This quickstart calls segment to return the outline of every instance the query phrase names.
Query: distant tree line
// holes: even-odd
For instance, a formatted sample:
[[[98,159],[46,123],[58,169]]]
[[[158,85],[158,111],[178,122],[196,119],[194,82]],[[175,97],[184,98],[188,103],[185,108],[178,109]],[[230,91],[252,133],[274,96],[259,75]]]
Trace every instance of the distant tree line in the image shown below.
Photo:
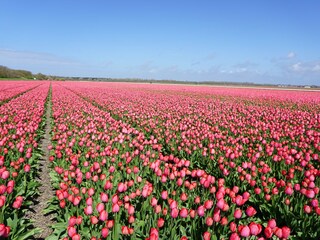
[[[9,68],[5,66],[0,65],[0,78],[16,78],[31,79],[35,79],[33,78],[40,79],[46,79],[47,77],[47,76],[41,73],[33,74],[32,72],[25,70],[18,70]]]
[[[69,81],[82,81],[105,82],[121,82],[144,83],[148,83],[153,84],[151,83],[166,84],[180,84],[201,85],[224,86],[228,86],[251,87],[267,87],[286,88],[290,87],[291,88],[319,88],[320,86],[315,85],[311,85],[305,86],[306,85],[301,85],[281,84],[283,85],[275,84],[261,83],[245,82],[241,82],[219,81],[194,81],[168,80],[164,79],[160,80],[152,79],[130,78],[111,78],[89,77],[57,77],[51,76],[52,79],[56,78],[62,81],[66,80]]]
[[[104,77],[106,78],[100,77],[69,77],[49,75],[45,75],[41,73],[33,74],[32,72],[25,70],[16,70],[0,65],[0,79],[3,78],[5,79],[8,78],[31,79],[44,80],[48,79],[58,81],[82,81],[105,82],[121,82],[144,83],[175,84],[205,85],[234,86],[270,87],[285,88],[289,87],[298,88],[320,88],[320,85],[311,85],[305,86],[305,85],[275,84],[263,84],[248,82],[234,82],[212,81],[190,81],[170,80],[161,79],[163,80],[152,79],[130,78],[116,78]]]

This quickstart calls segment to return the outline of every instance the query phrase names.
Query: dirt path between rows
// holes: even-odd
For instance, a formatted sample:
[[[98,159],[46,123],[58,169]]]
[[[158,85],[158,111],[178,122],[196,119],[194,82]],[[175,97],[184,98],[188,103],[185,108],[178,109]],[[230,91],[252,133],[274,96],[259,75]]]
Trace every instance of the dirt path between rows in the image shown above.
[[[40,162],[39,177],[39,181],[41,185],[39,189],[40,194],[36,200],[36,204],[32,208],[33,211],[31,212],[29,217],[34,220],[34,227],[41,229],[42,231],[40,234],[36,235],[34,239],[38,240],[42,240],[49,236],[52,232],[51,226],[55,222],[52,220],[53,216],[49,215],[44,215],[43,211],[47,206],[47,202],[54,196],[54,192],[52,188],[49,174],[50,170],[49,165],[49,160],[50,152],[47,147],[51,144],[51,135],[50,137],[51,127],[50,121],[51,115],[51,99],[49,98],[46,109],[46,116],[45,133],[42,140],[40,142],[41,150],[43,151],[43,155],[39,162]]]

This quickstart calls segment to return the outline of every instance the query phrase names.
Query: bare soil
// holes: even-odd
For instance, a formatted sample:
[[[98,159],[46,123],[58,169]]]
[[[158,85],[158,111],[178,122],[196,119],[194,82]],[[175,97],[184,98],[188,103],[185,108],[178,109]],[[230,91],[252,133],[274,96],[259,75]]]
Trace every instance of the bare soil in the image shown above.
[[[44,239],[49,236],[52,232],[51,226],[52,226],[54,222],[52,219],[54,216],[50,215],[44,215],[43,211],[47,206],[47,202],[54,196],[54,192],[52,188],[49,174],[50,170],[49,165],[49,160],[50,152],[48,147],[51,143],[50,137],[51,127],[50,121],[51,115],[51,100],[49,100],[47,106],[46,112],[46,116],[45,133],[43,138],[40,143],[41,148],[43,152],[43,156],[40,160],[39,179],[41,185],[39,188],[40,195],[37,198],[32,208],[27,217],[34,220],[34,227],[38,228],[43,231],[36,236],[35,237],[36,240],[40,240]]]

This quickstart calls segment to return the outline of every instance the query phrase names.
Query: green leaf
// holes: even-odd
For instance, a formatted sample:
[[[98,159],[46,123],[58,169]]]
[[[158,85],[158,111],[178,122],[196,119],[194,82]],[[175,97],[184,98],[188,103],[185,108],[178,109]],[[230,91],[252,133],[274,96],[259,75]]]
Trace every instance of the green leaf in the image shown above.
[[[51,205],[47,207],[42,211],[45,215],[48,214],[55,212],[58,210],[59,210],[59,206],[55,205]]]
[[[58,222],[60,223],[56,223],[52,225],[52,228],[55,229],[66,229],[66,228],[68,225],[68,223],[64,222]]]
[[[22,234],[18,234],[20,235],[15,239],[20,240],[31,239],[29,238],[41,232],[41,230],[37,228],[31,230],[30,230],[29,229],[26,233]]]
[[[58,236],[56,235],[51,235],[46,238],[44,239],[47,240],[56,240]]]
[[[141,220],[137,221],[137,219],[134,224],[134,227],[137,228],[143,227],[145,225],[145,221]]]
[[[186,231],[185,226],[184,228],[181,224],[179,228],[179,229],[183,237],[184,236],[186,235]]]
[[[214,240],[218,240],[217,236],[215,235],[216,234],[212,235],[211,239]]]
[[[90,233],[90,229],[86,227],[79,231],[79,232],[81,235],[83,237],[86,239],[89,239],[91,237]]]

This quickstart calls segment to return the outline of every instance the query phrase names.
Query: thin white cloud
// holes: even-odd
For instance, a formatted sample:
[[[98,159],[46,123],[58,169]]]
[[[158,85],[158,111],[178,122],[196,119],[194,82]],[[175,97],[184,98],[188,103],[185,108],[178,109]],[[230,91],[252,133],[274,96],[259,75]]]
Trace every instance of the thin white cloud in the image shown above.
[[[6,49],[0,48],[0,64],[14,69],[23,69],[28,70],[34,73],[40,72],[45,74],[61,76],[87,76],[94,75],[94,73],[100,74],[102,66],[99,67],[62,56],[58,56],[53,54],[43,52],[27,51],[23,51],[10,49]]]
[[[249,60],[232,65],[224,65],[214,64],[213,58],[213,54],[201,58],[189,67],[177,64],[173,64],[164,66],[154,61],[149,60],[138,64],[133,63],[127,66],[124,66],[107,59],[103,59],[99,64],[89,63],[85,63],[64,57],[47,53],[26,51],[22,51],[0,48],[0,65],[4,65],[13,68],[26,69],[36,73],[41,72],[47,74],[66,76],[114,77],[136,77],[150,79],[169,79],[193,81],[222,81],[268,83],[311,84],[319,84],[320,74],[320,60],[307,62],[297,58],[295,53],[291,52],[281,57],[275,58],[271,61],[274,64],[268,69],[264,69],[261,63],[258,64]]]
[[[231,73],[235,73],[252,72],[257,72],[257,70],[258,64],[248,60],[244,62],[241,62],[232,66]]]
[[[64,57],[58,56],[56,56],[52,54],[40,52],[24,51],[15,50],[9,49],[0,49],[0,63],[3,64],[9,63],[22,64],[39,64],[60,65],[79,65],[80,63]]]
[[[248,71],[248,69],[244,67],[242,68],[238,68],[234,71],[239,73],[246,72]]]
[[[293,52],[289,52],[287,55],[288,60],[289,59],[292,59],[296,57],[296,54]]]
[[[319,72],[320,72],[320,63],[317,63],[317,64],[313,66],[312,71]]]
[[[248,60],[247,61],[241,62],[237,64],[233,65],[233,67],[240,68],[255,68],[259,65],[256,63],[252,62]]]
[[[297,63],[296,63],[292,65],[291,64],[291,69],[296,72],[300,72],[305,70],[301,65],[301,63],[299,62]]]
[[[312,85],[319,85],[320,73],[320,60],[308,61],[304,60],[297,56],[296,52],[290,52],[286,55],[281,57],[276,57],[269,60],[273,65],[268,72],[274,74],[272,75],[278,76],[281,82],[290,84],[305,85],[307,84]]]
[[[320,61],[317,61],[313,62],[298,62],[293,64],[288,68],[294,72],[299,73],[312,73],[310,72],[316,73],[320,73]]]
[[[274,57],[270,59],[270,62],[276,64],[288,64],[286,63],[291,62],[297,59],[297,54],[295,52],[291,51],[292,52],[288,52],[286,55],[278,56]]]
[[[248,72],[249,70],[247,68],[243,67],[239,68],[237,68],[226,71],[224,70],[220,72],[223,73],[227,73],[231,74],[240,73]]]

